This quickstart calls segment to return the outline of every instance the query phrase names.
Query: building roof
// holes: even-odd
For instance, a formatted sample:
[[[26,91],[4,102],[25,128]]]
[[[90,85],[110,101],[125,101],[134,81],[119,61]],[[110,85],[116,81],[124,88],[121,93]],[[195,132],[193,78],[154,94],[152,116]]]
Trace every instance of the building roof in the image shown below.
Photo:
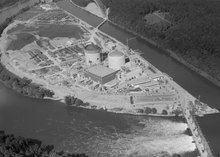
[[[115,50],[109,53],[110,58],[111,57],[120,57],[124,55],[124,53],[120,51],[116,50]]]
[[[96,65],[96,66],[91,67],[85,70],[88,72],[98,76],[103,77],[113,73],[116,72],[116,71],[110,68],[100,65]]]
[[[152,80],[149,82],[147,82],[143,84],[141,84],[141,86],[147,88],[145,87],[150,87],[155,86],[160,84],[156,81]]]
[[[163,75],[159,73],[159,75],[157,72],[156,74],[152,74],[151,77],[152,79],[164,77]]]
[[[139,77],[141,78],[137,78],[133,80],[130,82],[131,84],[138,85],[150,82],[151,80],[147,77]]]
[[[92,44],[90,44],[86,46],[85,49],[88,50],[100,50],[100,47],[96,45]]]

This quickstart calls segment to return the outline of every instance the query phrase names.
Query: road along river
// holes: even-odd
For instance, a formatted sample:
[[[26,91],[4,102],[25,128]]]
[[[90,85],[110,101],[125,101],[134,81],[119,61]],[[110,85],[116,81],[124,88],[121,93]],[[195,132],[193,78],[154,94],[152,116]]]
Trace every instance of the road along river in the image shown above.
[[[122,115],[75,108],[69,108],[57,101],[45,100],[38,100],[24,97],[7,88],[0,84],[0,129],[3,129],[9,133],[13,133],[27,137],[37,138],[49,144],[55,144],[57,149],[62,149],[74,152],[84,152],[92,156],[113,156],[117,154],[125,155],[134,154],[143,155],[147,152],[149,156],[156,155],[164,151],[170,154],[193,150],[194,146],[191,142],[191,137],[182,133],[186,128],[186,124],[179,120],[172,118],[147,117],[139,116]],[[151,47],[144,41],[139,39],[130,41],[129,45],[136,49],[137,48],[143,52],[142,56],[162,71],[167,73],[174,78],[174,80],[195,96],[200,95],[203,101],[213,107],[219,109],[218,104],[220,97],[220,89],[216,87],[204,79],[168,57],[160,50]],[[211,115],[199,119],[200,124],[213,149],[217,152],[217,147],[220,143],[220,128],[216,124],[220,119],[220,115]],[[81,19],[94,26],[98,25],[102,20],[76,7],[65,2],[59,2],[58,4]],[[108,23],[107,23],[100,28],[106,33],[125,43],[126,39],[132,37],[133,35]]]

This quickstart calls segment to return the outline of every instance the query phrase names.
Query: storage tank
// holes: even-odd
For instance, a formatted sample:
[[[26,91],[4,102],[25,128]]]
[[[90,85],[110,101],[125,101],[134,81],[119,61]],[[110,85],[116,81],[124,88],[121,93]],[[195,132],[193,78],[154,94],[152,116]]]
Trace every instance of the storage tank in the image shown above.
[[[101,48],[96,45],[92,44],[90,44],[86,46],[84,51],[85,55],[86,63],[87,65],[98,64],[100,63],[100,56]]]
[[[125,57],[123,52],[116,50],[113,51],[108,54],[109,69],[110,68],[115,70],[119,70],[121,67],[122,66],[125,64]]]

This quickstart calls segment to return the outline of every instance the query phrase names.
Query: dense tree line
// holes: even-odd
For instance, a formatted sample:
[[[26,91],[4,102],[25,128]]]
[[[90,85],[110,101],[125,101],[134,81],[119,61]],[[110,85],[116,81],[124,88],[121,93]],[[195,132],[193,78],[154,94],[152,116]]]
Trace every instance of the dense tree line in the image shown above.
[[[4,30],[11,22],[14,17],[9,17],[11,18],[7,18],[0,26],[0,33],[1,35]]]
[[[106,6],[110,8],[110,12],[109,16],[110,20],[116,23],[140,34],[157,42],[161,46],[172,50],[187,61],[196,67],[206,72],[212,76],[220,81],[220,17],[220,1],[196,0],[183,0],[179,1],[173,0],[101,0]],[[158,10],[169,13],[169,20],[172,24],[168,26],[160,25],[161,24],[148,25],[144,20],[144,16]],[[72,0],[79,5],[86,2],[85,0]]]
[[[26,78],[20,78],[9,71],[0,63],[0,81],[4,83],[7,86],[22,94],[23,95],[32,97],[36,98],[53,97],[54,93],[54,92],[51,91],[31,82],[32,81]],[[3,30],[9,25],[16,16],[17,15],[15,15],[6,19],[0,26],[0,34],[2,34]],[[20,13],[27,11],[30,8],[28,7],[21,9]],[[1,2],[2,4],[3,6],[3,2]],[[10,2],[10,1],[8,2],[9,4]],[[5,2],[6,4],[6,1],[4,1]]]
[[[21,137],[16,137],[12,134],[8,135],[3,131],[0,131],[0,157],[87,157],[87,155],[83,154],[74,154],[63,152],[64,151],[59,152],[55,151],[53,145],[43,145],[41,141],[34,139],[27,138]]]
[[[12,134],[5,134],[5,132],[0,130],[0,157],[88,157],[87,155],[83,154],[77,154],[69,153],[62,151],[57,152],[59,151],[54,150],[54,146],[52,145],[48,145],[42,144],[42,142],[38,140],[29,138],[25,138],[20,136],[16,137]],[[196,150],[192,152],[186,152],[180,155],[181,154],[173,154],[172,157],[193,157],[197,156]]]
[[[18,14],[17,15],[13,15],[5,20],[0,26],[0,36],[4,30],[13,20]],[[20,14],[30,9],[30,7],[26,7],[22,9],[21,10],[19,13]]]
[[[26,78],[20,78],[6,69],[1,63],[0,65],[0,81],[2,82],[7,86],[13,89],[19,93],[20,93],[23,95],[36,98],[53,97],[54,93],[54,92],[51,91],[42,87],[39,85],[32,83],[31,80],[30,80]]]
[[[69,106],[89,106],[89,103],[86,103],[82,101],[82,100],[77,98],[73,96],[66,96],[65,99],[65,103]]]

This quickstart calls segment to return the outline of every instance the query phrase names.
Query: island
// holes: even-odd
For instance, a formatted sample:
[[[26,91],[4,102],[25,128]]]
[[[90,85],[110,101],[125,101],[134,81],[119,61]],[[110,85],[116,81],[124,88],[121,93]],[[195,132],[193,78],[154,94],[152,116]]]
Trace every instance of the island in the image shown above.
[[[160,71],[149,62],[140,56],[140,52],[132,49],[112,37],[101,31],[99,29],[108,19],[109,10],[102,11],[103,17],[103,21],[95,27],[92,26],[78,18],[66,10],[60,3],[74,4],[69,1],[60,1],[57,3],[41,4],[30,9],[26,16],[21,16],[17,18],[4,29],[0,40],[1,62],[2,66],[10,72],[20,78],[26,78],[35,84],[41,87],[36,89],[45,89],[49,90],[47,96],[55,100],[60,100],[70,105],[91,109],[101,110],[111,112],[140,115],[161,116],[184,116],[192,133],[197,147],[202,156],[210,156],[210,149],[195,121],[194,115],[202,116],[206,114],[218,113],[218,110],[210,108],[207,104],[201,102],[199,98],[194,97],[179,85],[168,75]],[[33,17],[29,18],[30,11]],[[16,86],[15,82],[12,86]]]

